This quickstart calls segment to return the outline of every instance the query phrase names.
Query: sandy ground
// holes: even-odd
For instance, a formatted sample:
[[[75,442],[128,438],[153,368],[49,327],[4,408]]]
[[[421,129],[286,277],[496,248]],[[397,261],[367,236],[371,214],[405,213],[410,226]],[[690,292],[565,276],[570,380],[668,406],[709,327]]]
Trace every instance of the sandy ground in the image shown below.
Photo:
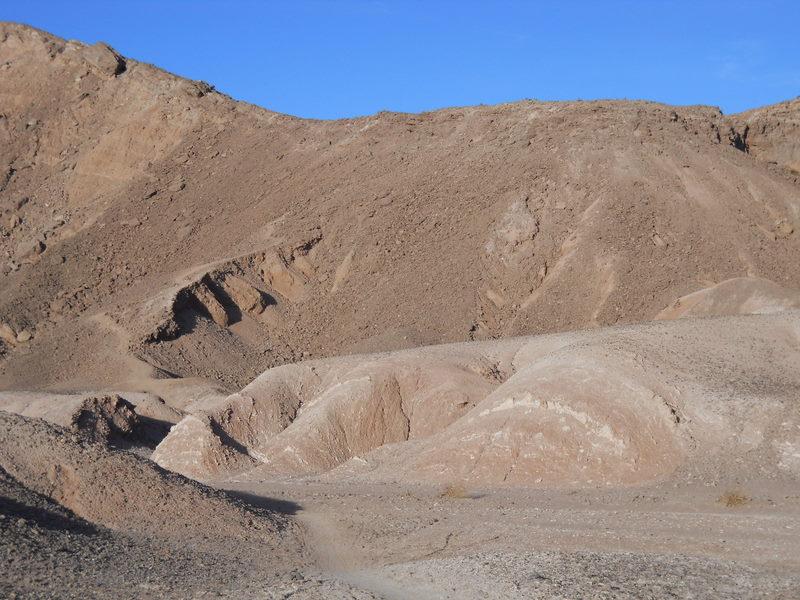
[[[296,506],[298,520],[307,528],[320,567],[325,574],[383,598],[794,598],[800,595],[800,498],[796,490],[762,484],[757,491],[668,485],[623,490],[551,491],[449,490],[433,487],[360,486],[325,483],[283,481],[246,486],[240,492],[277,498]]]
[[[796,598],[800,592],[800,499],[794,490],[764,484],[752,492],[740,489],[741,505],[727,506],[721,488],[660,486],[621,490],[547,491],[453,490],[427,486],[358,486],[308,480],[276,481],[238,487],[231,493],[246,502],[294,516],[303,529],[304,544],[313,554],[276,573],[252,548],[245,554],[221,543],[214,551],[162,539],[109,531],[81,520],[59,506],[21,488],[4,476],[1,483],[0,560],[4,575],[0,590],[7,598],[359,598],[364,599],[557,598]]]

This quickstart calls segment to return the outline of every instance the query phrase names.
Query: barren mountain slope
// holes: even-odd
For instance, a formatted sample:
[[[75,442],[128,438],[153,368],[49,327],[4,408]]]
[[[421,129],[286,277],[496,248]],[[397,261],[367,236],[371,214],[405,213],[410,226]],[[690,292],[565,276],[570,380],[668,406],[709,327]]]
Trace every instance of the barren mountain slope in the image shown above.
[[[0,253],[0,319],[5,357],[0,360],[0,387],[72,389],[107,387],[148,389],[152,377],[182,376],[217,380],[227,390],[240,387],[265,368],[295,359],[630,322],[652,318],[677,298],[733,277],[759,276],[790,288],[800,288],[800,189],[795,174],[742,151],[740,124],[710,107],[672,107],[643,102],[520,103],[488,107],[457,108],[419,115],[383,113],[365,118],[326,122],[296,119],[232,101],[207,87],[118,56],[106,47],[68,43],[28,27],[0,25]]]

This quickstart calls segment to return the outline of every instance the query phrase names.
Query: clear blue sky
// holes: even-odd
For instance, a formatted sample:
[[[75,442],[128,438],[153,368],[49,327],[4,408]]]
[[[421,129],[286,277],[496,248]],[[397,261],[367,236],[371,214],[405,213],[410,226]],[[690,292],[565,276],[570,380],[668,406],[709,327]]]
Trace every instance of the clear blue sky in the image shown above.
[[[380,110],[419,111],[449,106],[496,103],[527,98],[542,99],[642,98],[677,104],[712,104],[730,113],[800,95],[800,0],[571,0],[516,2],[490,1],[389,1],[371,0],[259,2],[255,1],[167,0],[157,1],[1,0],[0,19],[27,23],[69,39],[107,42],[129,57],[152,63],[180,75],[207,81],[231,96],[278,111],[306,117],[331,118],[369,114]]]

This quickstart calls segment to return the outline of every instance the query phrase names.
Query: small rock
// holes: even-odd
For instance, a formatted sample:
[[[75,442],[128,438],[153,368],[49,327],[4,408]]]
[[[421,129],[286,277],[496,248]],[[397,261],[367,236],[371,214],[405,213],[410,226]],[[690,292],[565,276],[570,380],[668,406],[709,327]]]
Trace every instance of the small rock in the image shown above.
[[[31,340],[33,336],[32,335],[29,330],[22,330],[22,331],[18,333],[16,337],[16,341],[22,343],[27,342]]]
[[[547,265],[545,264],[538,270],[537,277],[540,282],[543,281],[547,274],[548,270]]]
[[[188,95],[192,97],[199,98],[203,96],[204,92],[202,87],[198,85],[198,82],[189,81],[185,81],[180,85],[180,89],[181,89]]]
[[[50,303],[49,308],[51,313],[55,315],[60,314],[64,312],[67,306],[66,300],[63,298],[57,298]]]
[[[17,248],[17,257],[23,259],[36,255],[39,255],[43,253],[46,247],[44,243],[41,239],[21,243]]]
[[[199,96],[200,97],[216,91],[214,86],[204,81],[200,80],[195,82],[194,83],[197,89]]]
[[[794,228],[786,219],[782,219],[775,223],[774,231],[773,229],[776,238],[781,239],[789,237],[794,232]]]
[[[9,230],[12,230],[21,223],[21,220],[18,215],[15,214],[10,217],[8,222],[8,226]]]
[[[15,344],[17,340],[17,336],[12,327],[5,323],[0,323],[0,339],[10,344]]]
[[[185,189],[186,185],[185,181],[181,176],[171,183],[168,189],[171,192],[177,192]]]
[[[662,248],[667,246],[667,242],[666,242],[656,233],[652,235],[652,241],[655,246]]]

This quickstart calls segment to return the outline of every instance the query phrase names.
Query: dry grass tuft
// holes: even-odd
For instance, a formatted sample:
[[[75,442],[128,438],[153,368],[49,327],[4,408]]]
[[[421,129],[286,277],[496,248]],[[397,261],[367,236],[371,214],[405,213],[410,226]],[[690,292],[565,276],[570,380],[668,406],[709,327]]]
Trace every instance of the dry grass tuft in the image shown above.
[[[463,485],[457,484],[448,484],[441,493],[440,497],[444,498],[455,499],[466,499],[471,498],[471,496]]]
[[[751,499],[748,497],[737,491],[728,491],[718,498],[718,502],[729,508],[735,508],[743,506],[749,503]]]

